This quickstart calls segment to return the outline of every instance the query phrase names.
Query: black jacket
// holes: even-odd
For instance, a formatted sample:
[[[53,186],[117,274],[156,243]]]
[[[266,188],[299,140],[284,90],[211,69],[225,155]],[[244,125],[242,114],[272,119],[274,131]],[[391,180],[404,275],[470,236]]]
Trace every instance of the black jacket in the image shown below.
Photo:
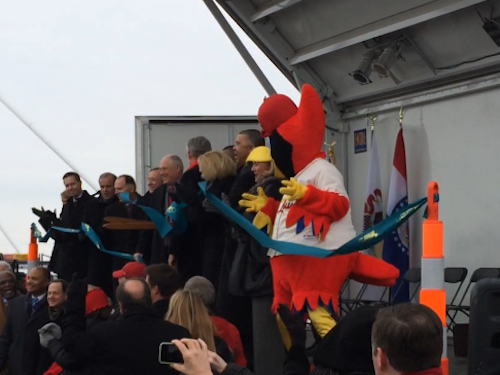
[[[242,194],[248,192],[255,183],[255,176],[251,169],[251,164],[247,164],[243,167],[239,168],[237,178],[232,188],[228,197],[229,202],[230,206],[234,208],[238,208],[238,203],[242,198]]]
[[[140,375],[144,374],[153,375],[175,374],[174,370],[167,366],[159,364],[158,357],[160,343],[178,339],[190,337],[189,332],[184,328],[166,321],[161,318],[150,308],[127,310],[119,320],[106,322],[94,327],[90,332],[92,347],[91,356],[95,375]]]
[[[91,361],[75,355],[67,351],[65,345],[62,340],[54,339],[48,343],[48,348],[53,359],[59,366],[63,368],[63,375],[93,375],[92,368],[90,364]],[[104,322],[103,320],[94,317],[86,318],[88,331],[97,324]]]
[[[151,264],[166,263],[168,255],[165,246],[165,239],[161,237],[157,230],[144,230],[139,233],[137,247],[137,251],[143,254],[144,260],[147,264]],[[147,206],[159,212],[163,217],[165,212],[167,185],[163,184],[156,189],[151,195]]]
[[[165,316],[168,310],[169,304],[169,299],[163,299],[156,302],[152,305],[152,309],[163,319],[165,319]]]
[[[56,244],[49,265],[49,269],[58,274],[59,278],[63,279],[69,282],[75,272],[82,278],[86,276],[87,268],[87,249],[89,245],[84,236],[76,234],[53,231],[50,233]],[[72,198],[63,206],[60,219],[62,227],[76,229],[80,229],[87,203],[94,199],[87,191],[83,191],[82,195],[75,203]]]
[[[267,253],[268,249],[263,247],[246,232],[238,227],[234,232],[238,241],[238,245],[232,265],[229,280],[229,290],[233,295],[255,297],[264,296],[273,294],[272,276],[269,260]],[[269,176],[249,190],[250,194],[256,195],[259,187],[263,189],[265,194],[279,202],[283,196],[278,192],[282,186],[281,179]],[[252,223],[255,213],[248,213],[240,207],[239,212]]]
[[[137,252],[138,248],[138,243],[140,234],[140,230],[110,230],[111,234],[110,233],[111,244],[108,250],[111,250],[129,254],[133,254]],[[117,201],[107,206],[104,212],[104,217],[113,217],[128,218],[136,220],[147,220],[147,216],[142,209],[134,205],[127,206],[124,202]],[[124,259],[116,257],[113,257],[113,270],[119,270],[129,261]],[[141,200],[139,196],[137,200]]]
[[[88,261],[87,278],[89,283],[93,285],[98,286],[104,290],[109,296],[113,295],[111,274],[113,257],[101,251],[94,246],[88,238],[85,238],[80,240],[87,246],[88,254]],[[118,197],[114,196],[109,200],[105,200],[101,197],[91,199],[86,204],[82,221],[90,225],[99,238],[106,249],[112,250],[112,231],[103,228],[104,220],[104,214],[107,207],[118,201]]]
[[[202,238],[200,232],[200,226],[202,223],[202,212],[201,201],[198,193],[200,189],[198,183],[202,180],[198,165],[185,171],[177,187],[177,199],[187,205],[184,210],[188,220],[186,231],[180,235],[172,236],[169,249],[169,253],[176,257],[178,271],[183,284],[191,277],[202,273]]]
[[[47,303],[45,298],[38,302],[33,315],[31,312],[31,295],[17,297],[10,302],[8,315],[6,324],[0,338],[0,370],[8,363],[10,375],[41,375],[49,368],[52,363],[52,359],[49,351],[40,345],[38,329],[50,322]]]
[[[221,275],[221,269],[226,241],[230,236],[231,231],[229,221],[204,197],[203,203],[202,221],[200,225],[200,236],[202,240],[203,260],[203,268],[202,275],[211,281],[214,286],[215,290],[219,290],[219,283]],[[208,183],[206,190],[221,200],[224,195],[228,196],[231,190],[236,178],[235,176],[229,176],[223,179],[214,181],[213,183]]]

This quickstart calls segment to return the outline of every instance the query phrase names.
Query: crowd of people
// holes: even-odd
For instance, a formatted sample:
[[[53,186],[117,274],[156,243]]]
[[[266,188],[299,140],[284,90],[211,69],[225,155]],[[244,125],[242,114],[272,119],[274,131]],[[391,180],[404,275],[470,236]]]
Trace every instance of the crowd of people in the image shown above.
[[[99,236],[106,248],[134,256],[137,261],[130,261],[101,252],[84,234],[52,232],[55,244],[49,268],[37,267],[28,272],[24,291],[7,263],[0,265],[6,269],[0,271],[0,323],[3,327],[0,343],[0,369],[2,374],[18,375],[125,374],[161,374],[179,371],[185,375],[228,374],[310,374],[312,357],[315,374],[441,374],[439,367],[442,350],[442,327],[439,318],[426,306],[405,304],[383,309],[371,306],[359,308],[348,314],[310,350],[306,348],[306,328],[303,317],[280,305],[278,322],[271,310],[273,295],[272,276],[267,251],[242,230],[228,220],[205,198],[198,194],[199,182],[208,181],[207,190],[252,221],[255,215],[237,205],[243,193],[256,193],[260,188],[269,196],[281,199],[279,190],[283,177],[258,131],[246,130],[237,135],[234,145],[219,151],[211,149],[211,141],[201,136],[188,140],[186,148],[189,164],[185,171],[180,156],[168,155],[148,174],[148,192],[141,197],[131,176],[104,173],[99,177],[100,193],[93,197],[83,189],[78,173],[70,172],[64,175],[63,209],[59,218],[49,212],[41,213],[40,222],[45,229],[54,225],[78,229],[83,222],[89,224]],[[161,213],[165,213],[174,201],[187,203],[187,227],[179,235],[162,238],[155,229],[107,229],[102,226],[106,218],[113,217],[147,220],[147,216],[137,204],[150,207]],[[171,345],[175,345],[184,358],[178,363],[170,363]],[[120,200],[119,193],[128,193],[131,204]],[[51,272],[59,276],[51,281]]]
[[[139,195],[134,177],[106,172],[99,177],[100,192],[93,196],[83,189],[79,174],[70,171],[63,176],[62,212],[59,217],[53,212],[34,209],[40,223],[55,242],[49,268],[35,267],[26,276],[26,292],[9,300],[0,282],[6,319],[0,339],[0,370],[11,375],[131,374],[159,374],[180,372],[186,375],[253,373],[257,375],[300,374],[441,374],[442,325],[436,314],[426,306],[406,304],[381,309],[372,305],[356,309],[340,320],[337,313],[340,288],[347,279],[388,287],[398,280],[398,270],[391,265],[355,250],[338,257],[334,251],[355,236],[348,197],[340,171],[321,153],[325,122],[321,99],[311,86],[304,84],[300,106],[284,95],[276,94],[266,99],[259,109],[261,131],[250,129],[239,132],[233,145],[215,151],[207,137],[199,136],[186,141],[187,168],[179,155],[168,154],[149,172],[147,194]],[[309,317],[316,343],[306,349],[306,318]],[[271,148],[265,146],[264,137],[269,137]],[[311,256],[311,248],[322,256]],[[51,281],[51,272],[59,277]]]

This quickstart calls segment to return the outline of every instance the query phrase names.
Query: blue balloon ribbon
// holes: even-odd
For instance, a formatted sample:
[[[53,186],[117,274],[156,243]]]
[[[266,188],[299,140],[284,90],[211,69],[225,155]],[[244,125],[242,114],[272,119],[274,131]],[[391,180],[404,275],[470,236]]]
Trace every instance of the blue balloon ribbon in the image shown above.
[[[206,191],[206,182],[200,182],[199,185],[209,201],[225,215],[229,219],[233,221],[237,224],[258,242],[261,246],[266,247],[287,255],[294,255],[309,256],[321,258],[337,255],[342,255],[370,248],[380,242],[383,238],[396,229],[422,206],[426,203],[426,198],[422,198],[404,207],[349,241],[338,249],[331,251],[321,248],[289,242],[273,240],[262,231],[257,228],[249,221],[236,211],[209,192]]]

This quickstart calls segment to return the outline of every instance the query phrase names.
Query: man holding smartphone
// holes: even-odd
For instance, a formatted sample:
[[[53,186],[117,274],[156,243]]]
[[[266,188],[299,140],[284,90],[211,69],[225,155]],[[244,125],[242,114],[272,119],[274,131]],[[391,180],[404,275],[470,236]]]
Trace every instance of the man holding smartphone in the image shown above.
[[[147,284],[143,279],[133,278],[126,280],[118,286],[116,296],[121,314],[121,319],[102,323],[96,326],[90,332],[92,343],[92,352],[91,356],[94,367],[95,375],[133,375],[142,374],[155,375],[176,374],[174,370],[159,363],[158,356],[159,347],[162,342],[191,337],[188,331],[184,328],[166,321],[152,309],[151,293]]]

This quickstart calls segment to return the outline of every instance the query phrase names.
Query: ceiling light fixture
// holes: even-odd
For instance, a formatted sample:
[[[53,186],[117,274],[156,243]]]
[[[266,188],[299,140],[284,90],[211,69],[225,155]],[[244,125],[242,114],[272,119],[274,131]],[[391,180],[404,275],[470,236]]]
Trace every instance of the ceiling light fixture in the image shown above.
[[[362,59],[359,66],[357,70],[353,71],[350,75],[361,85],[367,85],[373,82],[369,78],[372,72],[372,64],[377,55],[376,51],[369,51],[363,55]]]
[[[401,55],[402,52],[407,46],[404,39],[399,39],[387,46],[378,57],[372,63],[372,69],[378,74],[379,78],[385,78],[389,77],[397,84],[401,83],[396,77],[391,70],[397,61],[402,58]]]

